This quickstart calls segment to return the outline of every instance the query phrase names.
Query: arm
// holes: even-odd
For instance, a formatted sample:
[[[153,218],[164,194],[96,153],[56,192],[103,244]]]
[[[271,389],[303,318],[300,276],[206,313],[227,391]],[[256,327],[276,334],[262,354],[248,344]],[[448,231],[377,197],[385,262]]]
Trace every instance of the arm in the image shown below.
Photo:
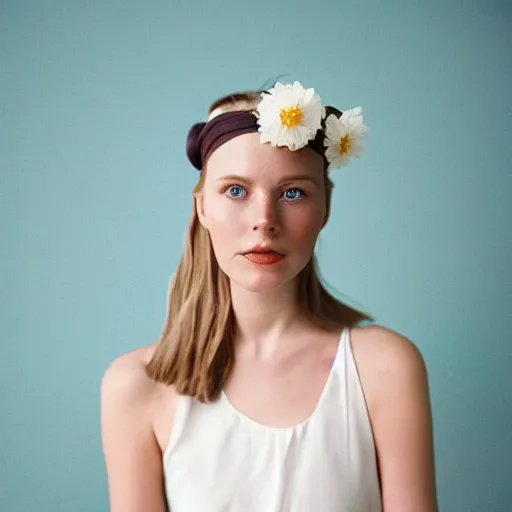
[[[101,386],[101,424],[103,448],[107,471],[111,512],[163,512],[167,511],[163,488],[163,475],[160,449],[155,439],[151,417],[151,401],[155,384],[146,376],[142,362],[136,359],[132,352],[115,360],[106,371]]]
[[[390,330],[377,326],[371,326],[372,375],[372,409],[371,413],[381,481],[383,508],[385,512],[437,512],[437,506],[432,422],[427,373],[423,358],[417,348],[406,338]]]

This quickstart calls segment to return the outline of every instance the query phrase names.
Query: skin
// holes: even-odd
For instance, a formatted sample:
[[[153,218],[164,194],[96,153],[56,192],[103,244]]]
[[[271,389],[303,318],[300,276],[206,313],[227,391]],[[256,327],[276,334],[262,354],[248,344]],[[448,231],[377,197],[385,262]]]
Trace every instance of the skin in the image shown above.
[[[322,159],[308,148],[295,152],[259,143],[259,134],[247,134],[232,139],[214,152],[208,160],[204,190],[195,197],[199,220],[209,232],[218,263],[230,279],[233,305],[238,327],[238,335],[235,341],[236,359],[233,373],[224,390],[234,406],[261,423],[271,426],[284,427],[300,423],[313,413],[331,368],[340,333],[327,333],[306,322],[298,310],[296,301],[297,275],[311,257],[318,235],[326,220]],[[423,358],[413,343],[393,330],[374,325],[352,329],[350,334],[356,364],[367,403],[374,435],[384,511],[389,512],[433,512],[437,510],[434,468],[432,423],[427,374]],[[119,357],[108,368],[103,379],[101,393],[102,434],[112,512],[163,512],[165,508],[161,459],[169,438],[178,397],[173,388],[156,383],[146,377],[144,367],[155,347],[147,346]],[[257,244],[270,244],[285,257],[276,265],[264,266],[252,264],[241,254]]]
[[[326,216],[322,158],[310,149],[293,152],[283,148],[277,149],[267,144],[260,144],[258,134],[249,134],[232,139],[217,149],[209,159],[203,193],[196,196],[199,220],[209,231],[218,264],[230,278],[232,289],[257,293],[260,300],[266,300],[277,292],[288,291],[294,284],[293,279],[309,260]],[[266,267],[251,265],[239,254],[258,244],[268,244],[286,256],[280,264]],[[232,157],[235,151],[238,156],[236,160]]]

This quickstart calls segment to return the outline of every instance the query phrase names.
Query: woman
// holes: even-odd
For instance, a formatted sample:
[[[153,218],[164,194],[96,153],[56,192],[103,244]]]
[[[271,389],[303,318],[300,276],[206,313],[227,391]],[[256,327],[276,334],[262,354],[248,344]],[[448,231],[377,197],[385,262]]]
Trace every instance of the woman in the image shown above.
[[[101,389],[102,434],[112,512],[138,512],[228,512],[336,512],[432,512],[437,510],[434,471],[433,439],[427,375],[423,359],[414,345],[402,335],[377,325],[357,325],[373,318],[334,299],[319,282],[313,251],[320,231],[329,218],[332,186],[328,173],[361,152],[361,138],[365,131],[360,108],[343,112],[323,105],[314,91],[295,84],[277,84],[268,91],[237,93],[221,98],[210,107],[208,122],[195,124],[188,134],[187,153],[192,164],[200,171],[186,246],[170,287],[166,322],[159,343],[120,356],[106,370]]]

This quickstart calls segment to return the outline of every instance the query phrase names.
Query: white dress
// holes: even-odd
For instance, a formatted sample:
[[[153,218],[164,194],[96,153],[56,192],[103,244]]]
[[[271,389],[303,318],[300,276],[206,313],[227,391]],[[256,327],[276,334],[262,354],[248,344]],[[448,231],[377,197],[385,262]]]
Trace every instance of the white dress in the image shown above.
[[[180,396],[168,446],[163,456],[166,495],[171,512],[380,512],[382,508],[374,441],[365,400],[352,352],[349,327],[342,332],[334,363],[315,410],[306,421],[288,428],[277,428],[264,426],[235,409],[223,393],[218,401],[204,404],[189,396]]]

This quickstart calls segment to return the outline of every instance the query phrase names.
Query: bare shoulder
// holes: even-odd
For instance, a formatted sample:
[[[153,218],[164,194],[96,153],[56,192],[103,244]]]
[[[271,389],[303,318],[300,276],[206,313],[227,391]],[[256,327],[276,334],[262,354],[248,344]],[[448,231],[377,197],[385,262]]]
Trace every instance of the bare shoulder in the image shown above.
[[[155,426],[157,413],[160,409],[164,395],[170,388],[152,380],[146,373],[145,368],[154,350],[154,345],[132,351],[114,359],[105,371],[101,385],[101,425],[103,449],[108,477],[110,508],[113,512],[136,512],[147,510],[162,512],[166,510],[162,476],[162,451]]]
[[[124,354],[114,359],[108,366],[103,377],[101,387],[102,395],[106,398],[112,397],[118,400],[134,402],[141,401],[146,402],[148,397],[155,391],[156,383],[150,379],[145,370],[145,366],[149,361],[154,350],[154,346],[151,345],[134,350]]]
[[[102,415],[107,419],[110,415],[109,411],[122,410],[127,417],[135,417],[139,422],[144,421],[148,429],[150,429],[161,451],[165,451],[169,439],[175,412],[180,395],[173,386],[169,386],[155,381],[147,375],[145,367],[150,360],[156,348],[156,343],[135,350],[122,355],[113,360],[107,368],[104,374],[101,387],[101,401]]]
[[[352,329],[351,339],[354,356],[367,404],[374,436],[381,483],[384,510],[433,512],[437,510],[436,495],[432,421],[427,371],[423,357],[414,343],[398,332],[376,325]]]
[[[391,329],[378,325],[369,325],[365,326],[351,329],[351,341],[355,351],[359,351],[362,353],[370,352],[386,358],[397,359],[400,361],[418,362],[423,360],[419,350],[413,342],[401,334]]]
[[[354,328],[351,332],[351,342],[355,360],[364,387],[367,387],[370,393],[382,390],[386,382],[393,383],[398,379],[409,380],[426,379],[427,371],[424,359],[419,349],[411,340],[399,333],[383,326],[374,325]]]
[[[111,403],[117,407],[134,408],[140,411],[139,407],[146,409],[147,415],[158,426],[160,424],[159,417],[162,413],[162,409],[172,409],[179,395],[174,387],[157,382],[150,378],[146,372],[146,366],[149,362],[156,348],[155,344],[139,348],[124,354],[114,359],[109,365],[104,373],[101,386],[101,392],[102,402]]]

